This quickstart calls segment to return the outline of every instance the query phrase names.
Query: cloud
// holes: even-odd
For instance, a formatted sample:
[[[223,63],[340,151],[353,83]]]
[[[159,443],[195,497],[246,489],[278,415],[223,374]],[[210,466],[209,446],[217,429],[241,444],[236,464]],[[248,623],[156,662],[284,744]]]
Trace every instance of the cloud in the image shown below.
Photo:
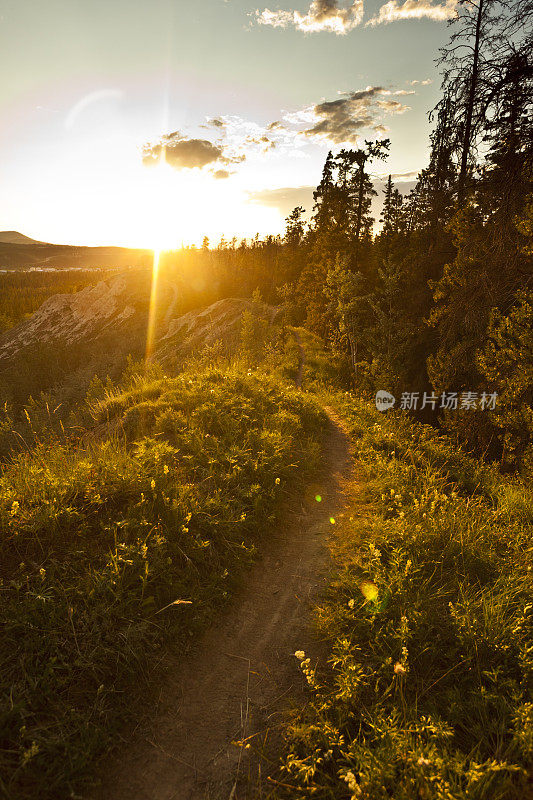
[[[265,135],[251,136],[246,137],[243,142],[243,147],[250,147],[254,145],[258,146],[260,152],[264,153],[272,149],[276,148],[277,144],[272,139]]]
[[[380,7],[378,14],[366,22],[366,26],[375,26],[381,24],[386,24],[401,20],[405,20],[420,19],[424,18],[436,21],[445,21],[455,16],[456,12],[457,0],[445,0],[438,2],[434,0],[399,0],[391,0]]]
[[[404,105],[398,101],[392,100],[378,100],[376,103],[388,113],[402,114],[410,108]]]
[[[363,129],[372,128],[379,133],[383,133],[387,130],[381,123],[382,113],[402,114],[410,108],[396,100],[382,98],[396,93],[381,87],[369,87],[363,90],[341,93],[336,100],[322,102],[285,117],[286,121],[308,125],[299,134],[307,137],[322,139],[336,145],[357,143]]]
[[[315,186],[304,186],[267,189],[248,193],[248,202],[277,209],[282,217],[287,217],[296,206],[302,206],[306,211],[305,217],[310,218],[314,205],[313,193]],[[371,214],[378,221],[383,205],[383,200],[388,174],[373,178],[373,184],[378,194],[372,200]],[[398,187],[404,197],[416,186],[416,172],[392,174],[392,180],[402,185]]]
[[[142,152],[144,165],[155,165],[163,161],[176,170],[205,170],[217,180],[224,180],[231,176],[231,166],[245,162],[249,165],[271,159],[278,162],[284,157],[307,158],[307,145],[346,146],[360,146],[365,133],[370,138],[383,138],[388,132],[385,122],[388,115],[404,114],[410,108],[402,102],[405,95],[415,94],[415,90],[397,89],[393,87],[369,86],[363,89],[338,93],[334,99],[323,98],[318,103],[283,114],[281,118],[264,125],[235,115],[221,115],[205,118],[206,122],[199,126],[206,133],[174,131],[144,145]]]
[[[419,85],[424,86],[429,85],[433,83],[433,79],[427,79],[420,81],[421,80],[416,80],[408,81],[409,84],[413,86]]]
[[[277,209],[284,218],[297,206],[301,206],[305,208],[307,212],[311,211],[314,205],[313,194],[316,187],[312,186],[301,186],[297,187],[284,187],[272,189],[266,189],[248,193],[249,202]]]
[[[396,173],[391,173],[391,179],[395,182],[402,183],[407,182],[411,182],[418,177],[418,171],[408,171],[410,172]],[[380,177],[385,181],[386,181],[388,177],[388,173],[382,173]]]
[[[222,121],[224,128],[218,128],[221,138],[217,143],[224,147],[224,155],[232,159],[232,163],[237,163],[238,156],[244,154],[247,159],[261,158],[268,153],[272,154],[286,152],[293,154],[300,144],[297,139],[297,133],[290,130],[284,125],[279,120],[266,126],[236,115],[222,115],[218,118]]]
[[[172,167],[176,169],[201,169],[216,162],[223,164],[236,163],[245,159],[244,155],[227,155],[222,145],[213,143],[205,139],[191,138],[183,136],[180,132],[176,131],[162,137],[158,143],[146,145],[143,149],[143,162],[147,165],[154,165],[160,161],[162,157]]]
[[[308,33],[325,31],[341,35],[346,33],[356,27],[362,22],[364,6],[364,0],[354,0],[354,2],[347,3],[340,0],[312,0],[308,12],[303,14],[298,11],[272,11],[268,9],[256,12],[256,17],[259,24],[284,28],[292,25],[297,29]]]
[[[382,95],[399,96],[413,95],[417,93],[413,90],[405,90],[401,89],[403,90],[397,90],[393,92],[394,91],[382,90]]]

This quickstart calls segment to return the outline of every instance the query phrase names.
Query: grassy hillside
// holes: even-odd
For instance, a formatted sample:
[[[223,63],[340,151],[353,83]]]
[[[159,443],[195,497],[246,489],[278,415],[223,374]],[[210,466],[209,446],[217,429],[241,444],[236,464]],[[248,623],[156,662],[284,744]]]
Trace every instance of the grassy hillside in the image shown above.
[[[469,457],[435,430],[412,422],[401,412],[382,414],[350,392],[342,391],[344,375],[317,337],[304,330],[272,329],[248,312],[243,317],[239,357],[222,356],[215,345],[191,360],[178,377],[167,377],[155,366],[141,377],[132,370],[119,386],[95,384],[79,422],[76,445],[45,443],[17,457],[5,468],[0,483],[2,554],[0,606],[6,643],[0,677],[3,711],[0,720],[0,793],[12,800],[69,797],[84,785],[97,755],[107,747],[124,720],[135,713],[152,677],[156,654],[171,646],[186,650],[235,588],[291,493],[311,477],[319,461],[325,404],[334,408],[351,435],[356,465],[351,504],[335,522],[332,549],[335,566],[329,587],[314,616],[331,656],[319,673],[303,652],[295,651],[309,694],[285,725],[286,751],[271,794],[275,798],[435,800],[517,800],[530,796],[533,753],[533,551],[531,540],[533,494],[522,482],[502,478],[496,468]],[[303,393],[294,390],[302,346],[305,356]]]
[[[143,687],[155,654],[164,642],[186,648],[238,581],[243,566],[250,562],[261,536],[266,536],[289,490],[311,474],[318,459],[320,434],[325,417],[318,404],[266,375],[237,367],[197,368],[172,379],[154,373],[107,392],[88,407],[93,421],[82,446],[48,445],[16,458],[5,470],[0,481],[0,524],[2,547],[0,610],[3,626],[0,735],[0,795],[10,798],[63,798],[79,786],[94,756],[108,746],[118,725],[135,709],[139,686]]]
[[[272,796],[414,800],[472,798],[517,800],[532,796],[533,730],[533,549],[532,540],[533,492],[521,483],[502,480],[497,471],[471,459],[430,428],[411,423],[400,412],[384,415],[350,395],[328,393],[324,399],[338,410],[353,437],[356,463],[355,499],[343,518],[337,520],[333,554],[336,566],[326,597],[315,614],[321,636],[328,642],[330,657],[328,669],[318,674],[303,652],[296,653],[309,689],[308,703],[287,726],[287,752],[281,777]]]

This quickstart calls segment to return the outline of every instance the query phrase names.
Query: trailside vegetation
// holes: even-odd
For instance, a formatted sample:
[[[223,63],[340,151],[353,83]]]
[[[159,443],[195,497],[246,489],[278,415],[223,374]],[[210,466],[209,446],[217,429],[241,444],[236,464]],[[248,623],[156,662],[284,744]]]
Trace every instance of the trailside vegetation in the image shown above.
[[[335,567],[327,593],[314,612],[318,633],[328,653],[327,664],[315,665],[303,651],[294,651],[308,689],[306,700],[285,724],[286,751],[280,774],[273,776],[271,797],[370,800],[453,800],[520,800],[530,796],[533,753],[533,552],[532,540],[533,502],[532,488],[517,480],[503,479],[497,470],[463,454],[449,438],[394,411],[385,416],[352,396],[328,393],[327,401],[344,420],[352,437],[357,475],[353,488],[355,497],[337,520],[331,548]]]
[[[87,402],[84,435],[75,443],[50,440],[14,457],[0,476],[0,533],[2,544],[0,575],[0,615],[2,622],[2,656],[0,672],[0,794],[10,800],[70,798],[83,784],[97,755],[108,749],[120,724],[141,708],[140,685],[144,693],[162,645],[186,649],[235,587],[284,505],[284,499],[312,475],[319,459],[321,433],[326,417],[316,401],[297,392],[293,385],[257,369],[243,351],[242,359],[219,367],[198,362],[171,379],[155,367],[125,376],[121,385],[94,386]]]

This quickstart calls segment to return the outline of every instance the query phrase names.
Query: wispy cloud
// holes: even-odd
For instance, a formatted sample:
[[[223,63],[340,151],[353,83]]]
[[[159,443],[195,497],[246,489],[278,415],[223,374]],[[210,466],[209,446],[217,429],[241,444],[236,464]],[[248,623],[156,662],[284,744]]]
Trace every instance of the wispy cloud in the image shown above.
[[[339,35],[345,34],[362,24],[364,13],[364,0],[313,0],[305,14],[297,10],[281,10],[273,11],[267,8],[255,12],[256,20],[260,24],[278,28],[293,27],[304,32],[330,32]],[[430,19],[436,21],[445,21],[455,16],[458,0],[389,0],[379,8],[378,12],[365,23],[366,26],[374,26],[404,20]]]
[[[419,171],[408,171],[410,172],[396,173],[392,173],[391,178],[393,181],[398,183],[411,182],[417,177]],[[381,172],[378,176],[382,181],[386,181],[388,177],[389,173],[385,172]]]
[[[336,0],[313,0],[307,12],[303,14],[298,11],[273,11],[266,9],[256,12],[256,17],[259,24],[284,28],[292,26],[301,31],[311,33],[327,31],[339,35],[345,34],[362,23],[364,9],[364,0],[357,0],[347,3]]]
[[[394,91],[387,90],[383,90],[382,93],[384,95],[398,96],[402,96],[413,95],[417,93],[413,90],[406,90],[403,89]]]
[[[457,0],[447,0],[434,2],[436,0],[388,0],[390,1],[381,6],[377,14],[366,22],[366,26],[374,26],[402,20],[427,19],[438,21],[445,21],[455,16],[456,12]]]
[[[265,189],[248,193],[249,202],[277,209],[282,216],[286,216],[297,206],[301,206],[309,212],[313,206],[313,194],[315,187],[307,185],[308,186],[285,187]]]

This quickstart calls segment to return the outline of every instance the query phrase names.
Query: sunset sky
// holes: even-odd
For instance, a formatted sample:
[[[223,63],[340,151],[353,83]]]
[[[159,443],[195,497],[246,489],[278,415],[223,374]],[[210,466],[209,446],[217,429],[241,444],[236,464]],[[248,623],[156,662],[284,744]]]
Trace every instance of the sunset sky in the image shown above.
[[[282,232],[284,216],[297,204],[312,208],[312,189],[319,180],[327,150],[357,145],[362,139],[389,136],[392,141],[390,160],[377,170],[408,182],[427,161],[429,127],[426,113],[438,99],[439,77],[433,60],[448,37],[446,22],[455,12],[452,0],[357,0],[352,4],[329,0],[269,0],[265,6],[243,0],[84,0],[3,0],[0,9],[0,61],[3,78],[0,88],[0,230],[14,229],[41,240],[69,243],[165,247],[200,241],[204,233],[216,242],[222,232],[228,237]]]

